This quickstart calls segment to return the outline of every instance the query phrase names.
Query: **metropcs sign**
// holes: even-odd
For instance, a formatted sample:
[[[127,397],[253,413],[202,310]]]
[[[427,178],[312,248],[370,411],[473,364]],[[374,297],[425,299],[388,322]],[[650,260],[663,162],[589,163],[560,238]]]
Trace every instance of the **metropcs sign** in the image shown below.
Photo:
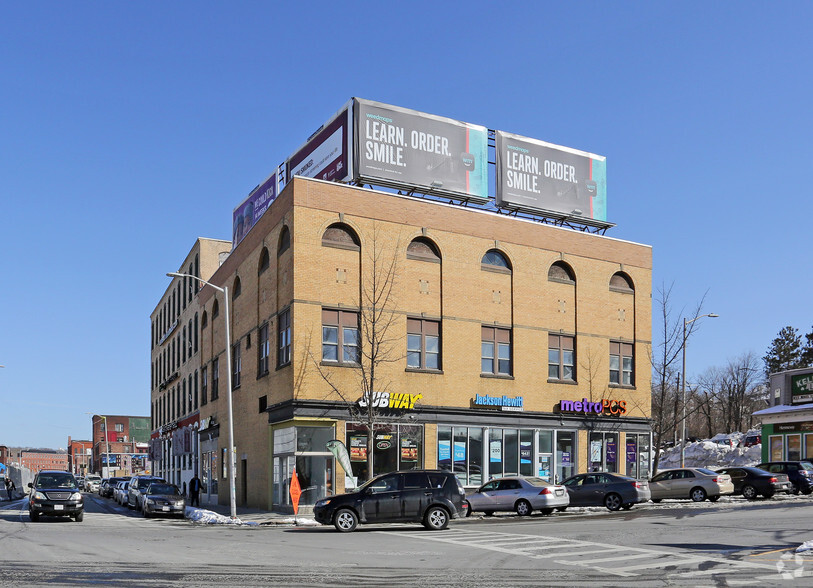
[[[619,416],[626,413],[626,401],[620,400],[606,399],[596,402],[592,402],[585,399],[581,401],[559,400],[560,412],[571,412],[588,414],[592,413],[597,414],[606,414],[614,416]]]

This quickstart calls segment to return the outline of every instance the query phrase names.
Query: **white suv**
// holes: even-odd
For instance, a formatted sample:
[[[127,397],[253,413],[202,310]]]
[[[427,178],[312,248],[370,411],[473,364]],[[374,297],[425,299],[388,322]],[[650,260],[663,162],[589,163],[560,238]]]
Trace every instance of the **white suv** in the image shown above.
[[[90,492],[97,492],[99,488],[101,481],[101,476],[90,474],[85,477],[84,483],[84,490]]]

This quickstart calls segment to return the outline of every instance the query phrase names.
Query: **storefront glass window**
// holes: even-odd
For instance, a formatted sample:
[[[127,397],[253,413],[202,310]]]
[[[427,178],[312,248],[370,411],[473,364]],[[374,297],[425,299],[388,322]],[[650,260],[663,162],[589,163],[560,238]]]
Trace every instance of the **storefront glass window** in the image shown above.
[[[469,435],[468,453],[469,461],[468,478],[469,484],[478,486],[483,483],[482,474],[483,458],[483,432],[482,428],[475,428],[473,427],[468,429]]]
[[[813,434],[805,434],[805,459],[813,459]]]
[[[519,474],[526,476],[533,476],[533,430],[527,429],[520,430],[519,463]]]
[[[438,469],[445,471],[452,471],[451,448],[451,427],[445,426],[438,426]]]
[[[603,437],[602,433],[591,432],[589,436],[589,456],[588,471],[593,472],[602,471],[603,467]]]
[[[576,463],[577,463],[575,451],[575,432],[569,432],[557,431],[556,440],[556,483],[561,482],[576,473]]]
[[[373,447],[373,475],[405,469],[418,469],[422,467],[423,461],[423,427],[419,425],[381,425],[376,428]],[[368,479],[367,472],[367,430],[365,425],[354,423],[348,423],[346,433],[346,445],[350,453],[353,475],[360,481]],[[441,467],[439,456],[439,467]]]
[[[801,434],[796,434],[794,435],[787,435],[787,459],[790,461],[796,461],[801,460]]]
[[[783,436],[771,436],[769,440],[770,456],[770,461],[782,461],[784,458]]]
[[[454,427],[454,435],[453,454],[454,466],[453,471],[464,485],[468,484],[467,475],[467,429],[464,427]]]
[[[495,428],[489,430],[489,474],[491,478],[498,477],[503,474],[503,442],[502,438],[503,430]]]
[[[618,472],[618,433],[606,433],[604,438],[605,460],[604,470],[610,472]]]
[[[505,475],[516,475],[519,473],[518,452],[518,431],[514,429],[504,429],[504,451],[503,456],[504,466],[503,470]]]
[[[650,475],[650,439],[651,441],[650,435],[646,434],[638,435],[639,463],[639,475],[640,479],[648,479]]]

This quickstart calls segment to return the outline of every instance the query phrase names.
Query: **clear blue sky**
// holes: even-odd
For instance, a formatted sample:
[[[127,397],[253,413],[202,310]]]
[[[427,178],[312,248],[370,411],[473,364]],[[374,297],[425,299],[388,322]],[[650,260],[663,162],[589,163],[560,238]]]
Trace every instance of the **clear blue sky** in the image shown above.
[[[811,2],[440,2],[374,2],[12,2],[3,4],[0,28],[0,365],[0,444],[65,447],[68,437],[89,438],[91,413],[149,415],[149,316],[168,283],[165,272],[176,270],[197,236],[230,239],[232,209],[347,99],[357,96],[475,123],[607,156],[609,235],[654,246],[654,285],[674,283],[674,311],[690,310],[707,290],[706,310],[722,317],[705,321],[688,348],[689,376],[750,351],[762,356],[783,325],[811,331],[811,189],[805,183],[813,162]]]

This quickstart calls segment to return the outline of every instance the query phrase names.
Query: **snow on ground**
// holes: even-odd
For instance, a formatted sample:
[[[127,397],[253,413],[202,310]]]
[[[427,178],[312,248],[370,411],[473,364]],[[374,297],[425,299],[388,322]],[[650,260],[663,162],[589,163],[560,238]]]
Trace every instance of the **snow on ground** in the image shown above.
[[[228,516],[219,514],[209,510],[191,507],[186,507],[185,513],[185,517],[192,522],[202,524],[237,525],[255,526],[260,524],[258,522],[250,521],[244,521],[240,518],[232,519]],[[319,524],[313,519],[301,517],[287,517],[273,520],[278,524],[287,524],[301,526],[318,526]]]
[[[685,449],[685,467],[705,467],[713,469],[728,466],[754,466],[762,462],[762,449],[760,444],[749,447],[732,447],[719,444],[715,441],[730,438],[737,444],[746,436],[742,433],[718,434],[710,440],[687,443]],[[680,467],[681,453],[681,448],[678,446],[660,451],[659,470]]]
[[[800,553],[813,554],[813,539],[804,543],[796,549],[796,553]]]

